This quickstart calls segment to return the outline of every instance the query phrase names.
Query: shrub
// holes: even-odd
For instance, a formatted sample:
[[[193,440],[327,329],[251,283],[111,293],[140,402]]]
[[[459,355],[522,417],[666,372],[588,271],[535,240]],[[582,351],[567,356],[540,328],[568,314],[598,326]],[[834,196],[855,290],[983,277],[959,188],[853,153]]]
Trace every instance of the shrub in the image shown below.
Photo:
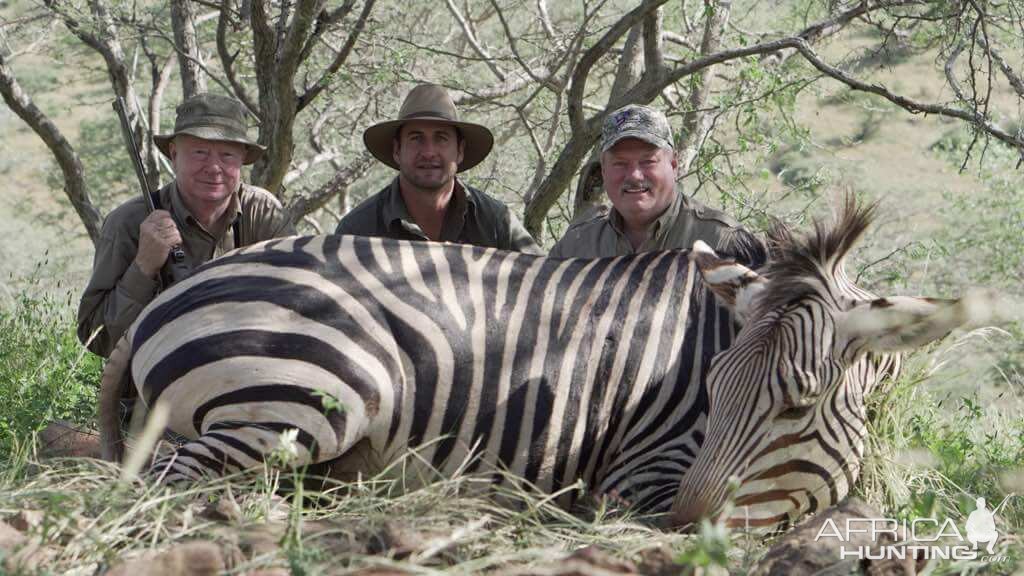
[[[8,303],[0,304],[0,395],[4,400],[0,413],[0,461],[8,460],[15,443],[25,444],[33,434],[54,419],[64,419],[81,424],[90,423],[93,418],[101,371],[101,359],[87,352],[77,339],[71,293],[62,298],[31,290],[38,289],[38,282],[32,282],[28,288],[23,289]]]

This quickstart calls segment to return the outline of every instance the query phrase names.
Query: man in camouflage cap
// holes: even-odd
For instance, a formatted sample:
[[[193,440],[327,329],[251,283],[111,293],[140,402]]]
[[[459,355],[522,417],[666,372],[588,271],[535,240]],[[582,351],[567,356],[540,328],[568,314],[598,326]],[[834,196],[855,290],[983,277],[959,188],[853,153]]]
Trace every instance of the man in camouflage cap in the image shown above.
[[[160,273],[172,247],[180,246],[185,255],[185,268],[192,269],[231,249],[279,236],[294,234],[293,226],[280,203],[270,192],[241,182],[241,168],[256,161],[265,149],[247,136],[244,107],[232,98],[211,94],[201,94],[188,99],[177,108],[175,127],[172,134],[154,136],[155,146],[171,160],[175,175],[174,180],[151,195],[157,209],[150,213],[142,197],[138,195],[116,208],[106,217],[97,243],[92,275],[81,299],[78,314],[78,338],[97,354],[107,357],[120,337],[160,289]]]
[[[674,152],[672,132],[667,119],[661,112],[646,106],[628,105],[611,113],[603,124],[600,161],[603,183],[612,208],[570,226],[562,238],[552,249],[550,256],[594,258],[624,255],[653,250],[690,249],[696,240],[703,240],[720,252],[754,268],[760,267],[767,257],[763,243],[726,214],[709,208],[686,196],[676,186],[677,159]]]

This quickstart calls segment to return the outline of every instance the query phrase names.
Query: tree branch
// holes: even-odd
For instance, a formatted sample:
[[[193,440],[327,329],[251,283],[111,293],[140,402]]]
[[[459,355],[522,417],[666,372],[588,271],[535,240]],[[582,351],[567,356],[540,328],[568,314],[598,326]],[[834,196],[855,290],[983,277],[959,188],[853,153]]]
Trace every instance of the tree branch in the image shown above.
[[[572,133],[579,133],[586,130],[588,122],[584,119],[583,104],[583,97],[587,80],[591,70],[598,60],[606,54],[619,39],[649,13],[664,4],[668,0],[644,0],[640,5],[625,15],[612,25],[598,41],[584,52],[574,68],[570,83],[568,98],[568,114]],[[536,225],[540,225],[540,219]],[[595,10],[599,9],[600,5]]]
[[[895,94],[883,86],[868,84],[852,77],[840,70],[829,65],[820,59],[803,39],[793,38],[794,46],[808,62],[824,74],[846,84],[852,89],[876,94],[914,114],[920,113],[931,114],[960,119],[969,123],[979,130],[1019,150],[1024,150],[1024,140],[1003,130],[993,123],[985,116],[973,110],[962,110],[936,104],[920,102]]]
[[[711,73],[713,68],[709,66],[696,74],[688,100],[689,105],[682,122],[682,133],[677,135],[676,149],[680,157],[679,167],[681,172],[686,172],[698,154],[711,130],[713,117],[704,110],[711,91],[713,77]],[[731,1],[708,3],[710,12],[706,18],[704,31],[701,43],[700,54],[705,55],[714,53],[719,49],[723,35],[731,14]]]
[[[472,30],[469,24],[455,5],[453,0],[445,0],[449,11],[460,26],[467,41],[473,49],[482,59],[495,76],[500,80],[505,80],[505,75],[496,65],[490,55],[479,42]]]
[[[375,158],[367,151],[363,151],[360,155],[353,159],[345,169],[339,171],[326,183],[317,189],[307,194],[299,195],[288,204],[288,211],[293,221],[312,212],[326,204],[330,199],[338,195],[342,190],[346,190],[354,182],[366,174],[376,162]]]
[[[297,105],[297,111],[303,110],[322,92],[329,86],[332,77],[346,61],[351,53],[359,37],[364,30],[370,14],[376,0],[366,0],[362,10],[346,41],[324,73],[311,88],[299,97]]]
[[[171,0],[171,17],[174,36],[174,45],[179,55],[179,67],[183,90],[183,95],[186,99],[199,93],[207,91],[207,85],[201,69],[202,53],[197,39],[195,7],[190,0]]]
[[[0,93],[8,107],[36,132],[54,156],[63,174],[65,192],[83,224],[91,240],[95,243],[99,237],[101,221],[100,213],[91,202],[86,186],[83,167],[77,153],[55,124],[33,103],[31,99],[22,89],[2,52],[0,52]]]
[[[234,65],[239,53],[230,54],[227,44],[227,30],[231,17],[229,6],[230,0],[222,0],[221,7],[221,13],[217,23],[216,40],[217,51],[223,69],[234,94],[256,118],[260,118],[260,108],[249,95],[247,90],[237,77]]]

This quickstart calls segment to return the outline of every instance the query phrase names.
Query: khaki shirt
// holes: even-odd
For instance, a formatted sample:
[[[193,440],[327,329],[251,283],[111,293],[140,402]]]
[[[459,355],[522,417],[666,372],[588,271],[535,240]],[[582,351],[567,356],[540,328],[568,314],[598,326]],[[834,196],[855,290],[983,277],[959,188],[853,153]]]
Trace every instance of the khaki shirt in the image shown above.
[[[532,237],[505,204],[474,188],[463,185],[456,180],[452,199],[446,212],[441,231],[441,241],[474,245],[535,254],[544,254]],[[362,202],[342,218],[336,229],[335,234],[349,234],[410,240],[429,240],[420,227],[412,220],[399,188],[399,180],[397,176],[386,188]]]
[[[134,262],[138,247],[140,223],[148,216],[148,208],[140,195],[120,205],[106,217],[97,243],[92,275],[82,297],[78,312],[78,337],[93,353],[107,357],[119,339],[142,310],[158,294],[159,280],[145,276]],[[233,222],[239,221],[240,246],[247,245],[280,236],[293,235],[295,231],[279,201],[266,190],[243,184],[228,210],[233,215],[216,237],[201,226],[184,205],[173,181],[159,191],[160,207],[170,211],[182,238],[186,266],[190,270],[235,248]],[[99,327],[103,327],[90,342],[89,338]]]
[[[703,240],[722,255],[731,257],[751,268],[759,268],[765,263],[767,255],[763,241],[746,230],[725,213],[707,207],[679,192],[670,207],[653,223],[652,235],[635,251],[624,233],[624,225],[621,215],[613,209],[601,211],[596,215],[571,225],[550,252],[550,256],[592,258],[611,257],[655,250],[690,249],[696,240]]]

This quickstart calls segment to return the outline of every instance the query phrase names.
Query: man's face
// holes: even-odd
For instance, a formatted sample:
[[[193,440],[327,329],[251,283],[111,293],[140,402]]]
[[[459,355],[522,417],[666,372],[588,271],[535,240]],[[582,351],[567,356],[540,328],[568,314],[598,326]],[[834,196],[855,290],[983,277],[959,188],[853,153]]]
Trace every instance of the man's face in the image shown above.
[[[178,189],[188,205],[217,205],[225,201],[239,186],[241,170],[246,152],[245,146],[239,143],[208,140],[184,134],[175,137],[168,148],[175,172]]]
[[[606,192],[615,209],[619,212],[629,227],[634,228],[646,227],[659,217],[671,204],[675,196],[675,178],[677,162],[673,152],[634,138],[626,138],[601,155],[601,169]]]
[[[398,138],[393,147],[394,158],[399,166],[401,176],[405,181],[422,190],[437,191],[453,180],[459,163],[463,157],[464,143],[459,141],[458,135],[454,127],[450,125],[424,121],[411,121],[402,125]]]

